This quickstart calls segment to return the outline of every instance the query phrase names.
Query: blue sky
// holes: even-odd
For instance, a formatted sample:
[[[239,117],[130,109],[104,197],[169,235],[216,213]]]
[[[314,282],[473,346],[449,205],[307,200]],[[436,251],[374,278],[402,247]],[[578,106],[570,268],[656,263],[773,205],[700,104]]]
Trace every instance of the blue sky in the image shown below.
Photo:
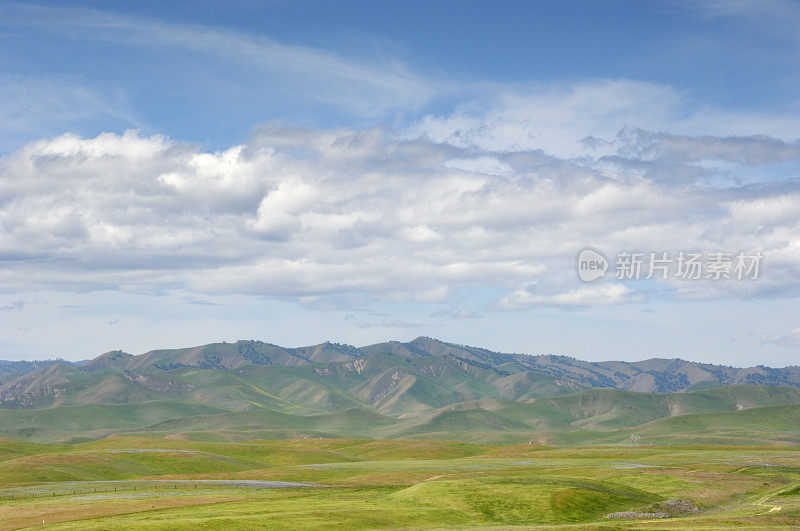
[[[0,3],[0,358],[89,357],[116,347],[138,354],[149,349],[251,337],[292,346],[331,340],[356,344],[426,335],[508,351],[570,354],[586,359],[639,359],[664,355],[736,365],[794,363],[800,350],[797,287],[800,276],[800,93],[800,3],[786,1],[740,2],[235,2],[165,2]],[[575,273],[575,255],[586,246],[613,256],[621,250],[763,252],[763,275],[752,282],[615,281],[582,284]]]

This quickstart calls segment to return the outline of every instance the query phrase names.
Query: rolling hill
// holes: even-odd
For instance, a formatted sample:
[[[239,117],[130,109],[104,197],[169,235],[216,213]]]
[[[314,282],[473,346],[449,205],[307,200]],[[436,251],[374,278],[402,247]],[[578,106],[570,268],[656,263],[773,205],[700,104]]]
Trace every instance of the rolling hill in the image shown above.
[[[78,438],[97,438],[120,432],[145,432],[168,436],[219,438],[311,436],[408,437],[426,436],[477,441],[569,440],[586,442],[619,436],[627,429],[673,419],[713,413],[734,414],[766,407],[800,404],[800,368],[773,369],[766,367],[737,368],[669,359],[652,359],[639,362],[587,362],[564,356],[509,354],[419,337],[409,343],[391,342],[361,347],[329,343],[292,349],[257,341],[226,342],[181,349],[156,350],[137,356],[116,350],[79,364],[57,362],[17,366],[30,371],[6,376],[0,383],[0,436],[37,441],[66,441]]]

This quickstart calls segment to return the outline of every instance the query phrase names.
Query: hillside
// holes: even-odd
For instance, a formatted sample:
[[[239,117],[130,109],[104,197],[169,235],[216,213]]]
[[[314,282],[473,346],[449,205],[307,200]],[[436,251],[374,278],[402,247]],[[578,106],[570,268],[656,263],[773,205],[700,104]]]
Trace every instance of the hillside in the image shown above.
[[[409,343],[391,342],[361,347],[328,343],[308,347],[288,348],[257,341],[224,342],[183,349],[156,350],[136,356],[119,351],[108,352],[80,365],[57,361],[14,366],[27,374],[8,376],[0,381],[0,408],[52,407],[93,403],[127,403],[168,398],[202,403],[234,409],[265,407],[281,411],[307,413],[339,411],[353,407],[369,407],[384,414],[403,415],[434,409],[458,402],[488,398],[517,401],[566,394],[584,389],[605,388],[654,393],[691,391],[729,385],[800,386],[799,367],[776,369],[765,367],[737,368],[697,363],[674,359],[653,359],[637,362],[587,362],[563,356],[507,354],[419,337]]]
[[[0,409],[0,437],[41,442],[65,442],[100,438],[122,433],[196,440],[238,441],[256,439],[320,437],[403,438],[430,438],[489,443],[514,443],[534,441],[544,444],[623,444],[634,431],[652,441],[718,441],[725,437],[740,443],[769,442],[775,443],[800,442],[800,389],[751,386],[731,386],[704,391],[675,394],[650,394],[607,389],[587,390],[572,394],[520,402],[492,399],[462,402],[404,417],[389,416],[364,407],[356,407],[331,413],[303,414],[281,412],[265,408],[231,411],[195,403],[168,400],[115,405],[93,404],[36,409]],[[781,412],[782,416],[771,418],[772,412]]]
[[[798,367],[775,369],[759,367],[741,369],[676,360],[654,359],[638,362],[586,362],[567,357],[506,354],[419,337],[410,343],[388,342],[359,348],[329,342],[309,347],[287,348],[257,341],[225,342],[190,348],[152,351],[138,356],[111,350],[83,364],[47,363],[24,374],[0,379],[0,436],[37,441],[65,441],[77,438],[97,438],[120,432],[142,431],[168,435],[220,438],[310,436],[416,437],[425,436],[481,441],[563,440],[579,442],[605,438],[607,433],[689,415],[739,411],[800,403]]]
[[[79,365],[85,362],[70,362],[59,359],[52,359],[50,360],[32,360],[12,361],[0,360],[0,382],[6,380],[10,377],[16,377],[54,364],[63,363],[73,365]]]

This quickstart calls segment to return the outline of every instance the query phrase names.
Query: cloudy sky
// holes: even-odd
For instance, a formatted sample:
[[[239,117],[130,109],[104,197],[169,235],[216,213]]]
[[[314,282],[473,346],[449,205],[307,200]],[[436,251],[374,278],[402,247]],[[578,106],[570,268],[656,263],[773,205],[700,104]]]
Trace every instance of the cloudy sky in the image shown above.
[[[511,352],[567,354],[589,360],[673,357],[735,365],[795,365],[800,349],[800,3],[787,1],[637,2],[312,2],[266,2],[48,2],[0,4],[0,359],[63,357],[77,361],[118,347],[132,353],[225,340],[258,339],[293,347],[330,340],[358,345],[424,335]],[[615,258],[623,252],[681,253],[763,253],[758,278],[615,278]],[[611,261],[608,276],[586,284],[576,274],[576,257],[583,248],[597,249]]]

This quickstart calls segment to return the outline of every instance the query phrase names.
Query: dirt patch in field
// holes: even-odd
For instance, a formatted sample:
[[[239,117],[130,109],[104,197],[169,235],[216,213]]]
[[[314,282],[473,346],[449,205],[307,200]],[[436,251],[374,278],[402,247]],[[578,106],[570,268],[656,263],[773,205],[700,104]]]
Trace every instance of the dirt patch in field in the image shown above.
[[[41,525],[44,519],[45,524],[83,520],[109,516],[135,513],[179,507],[203,505],[245,500],[248,496],[238,495],[186,497],[165,496],[156,498],[160,493],[146,499],[98,500],[62,499],[56,502],[26,503],[20,506],[6,505],[0,514],[0,529],[11,530]]]

